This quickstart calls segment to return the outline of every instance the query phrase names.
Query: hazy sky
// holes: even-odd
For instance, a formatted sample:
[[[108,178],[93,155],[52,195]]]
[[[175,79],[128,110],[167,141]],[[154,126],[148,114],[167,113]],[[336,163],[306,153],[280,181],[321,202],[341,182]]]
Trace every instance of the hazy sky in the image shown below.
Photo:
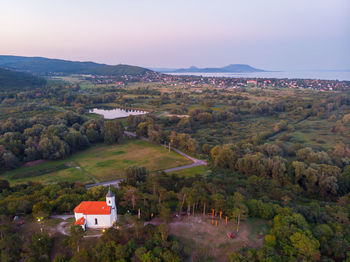
[[[38,56],[85,61],[93,61],[114,64],[124,63],[143,66],[162,67],[203,66],[220,66],[232,63],[244,63],[264,69],[284,70],[303,69],[350,69],[350,0],[0,0],[0,54],[6,54],[30,56]]]

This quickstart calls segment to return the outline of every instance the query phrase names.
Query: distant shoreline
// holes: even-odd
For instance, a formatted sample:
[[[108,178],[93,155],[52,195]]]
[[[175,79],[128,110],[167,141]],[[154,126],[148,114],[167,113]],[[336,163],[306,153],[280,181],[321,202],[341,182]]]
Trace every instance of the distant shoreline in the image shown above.
[[[215,77],[240,78],[266,78],[289,79],[302,79],[333,80],[346,81],[350,81],[350,72],[345,70],[341,71],[266,71],[262,72],[240,73],[164,73],[169,75],[192,76]]]

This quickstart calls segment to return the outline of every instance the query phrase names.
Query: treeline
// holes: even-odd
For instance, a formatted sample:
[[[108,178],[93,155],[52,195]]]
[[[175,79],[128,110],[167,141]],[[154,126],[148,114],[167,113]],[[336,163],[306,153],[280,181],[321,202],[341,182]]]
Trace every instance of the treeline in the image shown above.
[[[129,116],[127,119],[127,124],[128,130],[132,130],[136,131],[137,136],[142,137],[147,137],[151,142],[161,144],[170,142],[172,146],[186,151],[191,153],[196,154],[200,153],[200,148],[196,140],[189,135],[184,133],[179,133],[174,131],[170,132],[164,129],[163,125],[156,123],[157,120],[155,116],[151,115],[145,116]]]
[[[40,87],[45,85],[46,84],[46,80],[42,78],[32,75],[28,73],[12,71],[13,70],[9,70],[2,68],[0,68],[0,88],[3,92],[6,89],[12,88],[16,89],[21,88]]]
[[[250,143],[240,143],[233,145],[229,144],[212,148],[210,152],[211,163],[214,169],[221,169],[234,170],[248,178],[253,176],[265,179],[271,179],[277,182],[279,186],[293,186],[295,196],[302,190],[308,197],[321,197],[325,199],[344,195],[350,192],[350,165],[350,149],[342,143],[338,143],[334,148],[328,152],[321,151],[315,152],[310,147],[302,148],[296,144],[290,148],[281,143],[277,142],[273,144],[264,144],[256,146]]]
[[[103,142],[109,144],[117,143],[123,138],[123,128],[121,124],[118,120],[109,121],[99,120],[89,120],[79,115],[69,112],[53,116],[43,115],[38,115],[28,119],[18,119],[10,118],[0,123],[0,165],[2,169],[9,169],[17,167],[22,163],[42,159],[56,160],[64,158],[73,153],[86,148],[91,144]]]

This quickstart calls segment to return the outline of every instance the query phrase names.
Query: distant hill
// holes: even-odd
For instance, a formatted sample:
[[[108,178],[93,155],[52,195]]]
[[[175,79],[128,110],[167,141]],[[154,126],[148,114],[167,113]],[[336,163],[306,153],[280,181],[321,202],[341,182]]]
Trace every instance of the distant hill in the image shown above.
[[[20,72],[13,71],[1,68],[0,69],[0,89],[3,88],[13,88],[30,87],[34,87],[32,86],[39,87],[45,85],[46,81],[45,79],[38,77],[28,73]]]
[[[65,60],[44,58],[42,57],[33,57],[11,56],[0,56],[0,67],[4,67],[10,69],[25,71],[31,72],[37,74],[46,75],[54,73],[71,74],[89,74],[102,75],[115,76],[117,77],[125,75],[141,75],[152,72],[151,70],[144,68],[135,66],[125,65],[112,65],[100,64],[92,62],[78,62]]]
[[[265,70],[255,68],[245,64],[232,64],[227,66],[216,68],[200,68],[193,66],[188,68],[174,69],[169,69],[165,68],[153,69],[156,71],[164,73],[239,73],[260,72],[264,72]]]

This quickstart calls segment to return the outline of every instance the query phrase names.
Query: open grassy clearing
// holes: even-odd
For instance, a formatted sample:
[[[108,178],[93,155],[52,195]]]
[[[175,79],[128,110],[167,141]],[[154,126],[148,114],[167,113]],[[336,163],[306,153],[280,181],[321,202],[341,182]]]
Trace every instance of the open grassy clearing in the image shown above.
[[[56,161],[51,161],[43,163],[30,167],[22,167],[8,172],[0,176],[3,179],[9,180],[11,184],[20,183],[29,181],[47,183],[52,183],[64,181],[73,182],[78,181],[84,183],[100,182],[122,178],[124,175],[124,171],[127,167],[135,165],[140,166],[145,166],[149,171],[153,172],[184,165],[192,163],[191,161],[178,154],[173,151],[169,152],[162,147],[145,141],[133,139],[134,140],[127,140],[122,144],[113,145],[109,146],[101,144],[90,148],[86,150],[73,155],[67,159]]]
[[[227,235],[228,232],[236,232],[236,225],[234,222],[230,222],[226,225],[224,219],[220,220],[218,226],[212,225],[210,217],[196,216],[191,216],[174,220],[169,225],[170,229],[170,233],[180,239],[191,251],[191,259],[195,261],[228,261],[228,255],[233,251],[238,251],[241,247],[246,246],[257,248],[263,244],[263,238],[269,230],[268,224],[264,220],[251,218],[241,222],[240,229],[237,237],[233,239],[229,239]]]
[[[30,105],[26,103],[18,103],[18,105],[10,105],[12,106],[6,105],[0,105],[0,120],[5,120],[9,118],[10,115],[13,118],[24,118],[22,117],[28,118],[33,117],[39,114],[55,115],[60,113],[53,109],[43,106],[27,107]]]
[[[293,131],[282,132],[272,139],[274,140],[278,139],[283,140],[287,139],[288,143],[299,143],[304,146],[308,146],[313,148],[327,150],[334,148],[337,143],[342,142],[349,145],[350,138],[349,134],[337,132],[335,133],[332,132],[332,128],[336,125],[336,121],[330,121],[327,119],[317,119],[313,117],[301,122],[301,123],[296,125]]]

